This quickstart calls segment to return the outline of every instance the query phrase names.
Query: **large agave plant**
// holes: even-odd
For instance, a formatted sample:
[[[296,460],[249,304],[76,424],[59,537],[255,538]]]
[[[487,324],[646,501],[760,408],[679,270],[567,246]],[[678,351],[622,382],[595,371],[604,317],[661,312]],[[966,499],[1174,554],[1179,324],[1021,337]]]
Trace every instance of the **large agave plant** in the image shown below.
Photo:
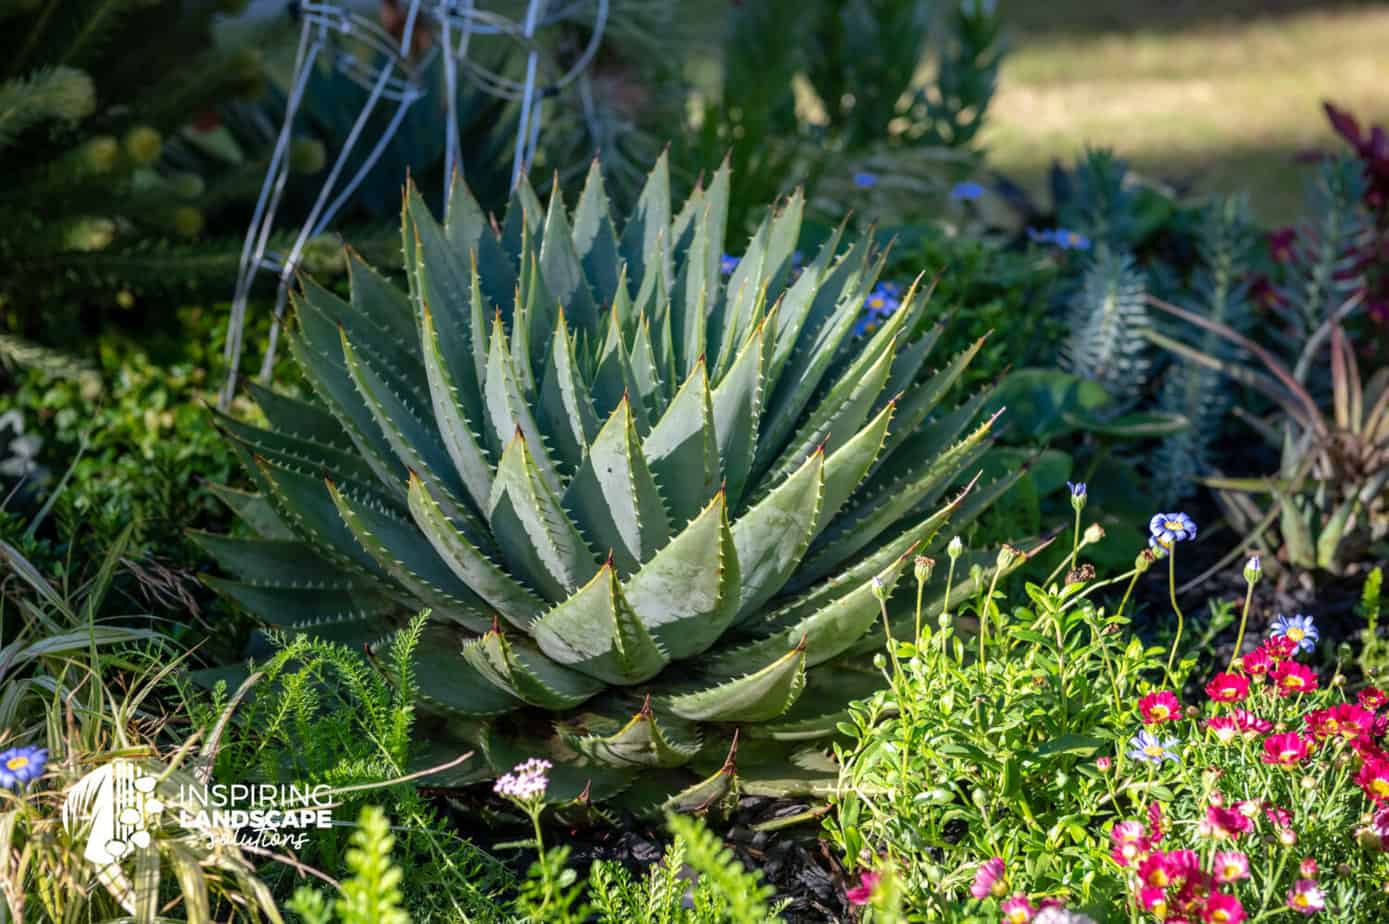
[[[826,766],[812,742],[831,733],[843,706],[882,679],[854,657],[881,644],[879,593],[891,598],[913,556],[933,549],[948,518],[967,523],[1012,481],[966,489],[962,478],[985,451],[990,422],[975,424],[985,397],[942,404],[979,344],[930,372],[927,359],[941,329],[914,338],[928,299],[914,290],[895,315],[866,336],[853,332],[883,262],[867,245],[834,235],[799,274],[792,269],[804,204],[798,193],[763,221],[731,276],[721,275],[729,181],[726,166],[674,212],[664,157],[651,174],[633,214],[620,226],[612,219],[596,165],[572,214],[554,193],[547,207],[522,183],[500,228],[457,183],[441,226],[410,190],[402,212],[407,294],[354,258],[349,301],[305,281],[289,343],[317,398],[314,403],[256,389],[268,429],[221,420],[245,454],[260,495],[226,494],[258,538],[200,537],[236,581],[211,578],[215,586],[273,623],[356,639],[382,637],[399,613],[427,607],[435,618],[417,666],[437,752],[477,747],[467,778],[483,778],[537,753],[557,763],[551,796],[601,799],[625,790],[635,803],[693,805],[724,793],[735,777],[777,792],[807,787]]]

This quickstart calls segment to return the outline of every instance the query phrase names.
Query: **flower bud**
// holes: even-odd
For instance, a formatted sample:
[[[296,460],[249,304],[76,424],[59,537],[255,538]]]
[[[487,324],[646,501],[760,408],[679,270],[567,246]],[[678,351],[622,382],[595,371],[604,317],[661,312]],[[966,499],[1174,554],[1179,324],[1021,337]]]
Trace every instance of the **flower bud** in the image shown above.
[[[964,548],[963,543],[959,536],[955,536],[951,540],[947,547],[947,553],[952,560],[958,559],[962,553]]]
[[[115,138],[101,134],[89,140],[82,148],[82,154],[83,164],[86,170],[95,174],[102,174],[110,171],[114,166],[119,155],[119,145]]]
[[[204,226],[204,219],[201,211],[190,206],[181,206],[173,211],[173,227],[178,234],[185,237],[196,237],[202,230]]]
[[[1070,502],[1073,509],[1078,513],[1085,507],[1087,500],[1087,485],[1083,482],[1077,482],[1073,483],[1068,481],[1067,484],[1070,490]]]
[[[1261,577],[1262,572],[1260,558],[1258,555],[1253,555],[1249,559],[1244,568],[1243,575],[1247,583],[1252,585],[1258,582]]]
[[[935,560],[923,555],[917,555],[914,560],[914,575],[916,580],[920,585],[928,582],[931,578],[935,564]]]
[[[1102,773],[1108,773],[1112,767],[1112,759],[1108,756],[1102,756],[1096,759],[1096,769]]]
[[[1300,875],[1306,879],[1314,879],[1318,877],[1319,869],[1316,859],[1308,856],[1302,860],[1299,869]]]
[[[1104,537],[1106,533],[1102,526],[1098,523],[1092,523],[1086,529],[1083,535],[1084,544],[1088,545],[1092,545],[1101,541]]]
[[[1009,545],[1005,544],[999,548],[996,560],[996,567],[1001,571],[1006,571],[1013,563],[1019,555],[1018,551]]]
[[[884,583],[879,576],[874,576],[871,581],[872,592],[875,598],[881,602],[885,602],[887,598],[888,594]]]
[[[1381,846],[1381,840],[1378,834],[1371,828],[1367,826],[1361,826],[1355,830],[1354,836],[1357,843],[1362,849],[1371,850],[1379,850]]]
[[[326,151],[322,142],[312,138],[298,138],[292,143],[290,153],[290,164],[292,172],[302,175],[311,175],[316,174],[322,170],[326,163]]]
[[[163,139],[158,131],[148,125],[141,125],[133,128],[126,134],[124,144],[127,154],[137,163],[143,165],[149,165],[155,162],[159,157],[162,149]]]
[[[1286,847],[1290,847],[1296,844],[1298,840],[1296,833],[1290,828],[1285,827],[1280,829],[1277,836],[1280,844]]]

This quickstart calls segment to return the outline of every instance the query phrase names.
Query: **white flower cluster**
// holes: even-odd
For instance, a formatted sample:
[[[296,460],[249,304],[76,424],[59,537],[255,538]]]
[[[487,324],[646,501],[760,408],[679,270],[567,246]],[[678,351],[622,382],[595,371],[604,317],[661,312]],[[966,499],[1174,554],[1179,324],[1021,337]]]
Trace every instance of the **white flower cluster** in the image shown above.
[[[546,772],[553,766],[548,760],[533,758],[515,766],[511,773],[506,774],[497,779],[494,785],[494,793],[519,801],[527,801],[540,797],[547,790],[548,780]]]

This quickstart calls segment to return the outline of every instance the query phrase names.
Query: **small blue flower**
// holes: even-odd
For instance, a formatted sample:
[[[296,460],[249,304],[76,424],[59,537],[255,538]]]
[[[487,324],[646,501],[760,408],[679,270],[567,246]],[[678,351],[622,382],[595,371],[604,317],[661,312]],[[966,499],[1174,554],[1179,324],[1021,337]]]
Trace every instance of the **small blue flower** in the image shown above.
[[[1174,542],[1194,539],[1197,533],[1197,525],[1186,513],[1157,513],[1150,521],[1150,533],[1161,545],[1170,547]]]
[[[737,268],[740,262],[740,258],[726,254],[722,254],[720,262],[720,271],[722,275],[731,275]]]
[[[1091,246],[1091,240],[1081,233],[1063,229],[1043,229],[1029,228],[1027,232],[1029,239],[1037,244],[1052,245],[1064,250],[1088,250]]]
[[[1167,760],[1180,762],[1175,750],[1179,743],[1177,738],[1161,739],[1150,731],[1144,730],[1139,732],[1131,739],[1128,754],[1130,759],[1148,763],[1159,764]]]
[[[12,790],[37,778],[42,774],[48,759],[48,749],[32,746],[26,746],[9,749],[0,754],[0,787]]]
[[[981,184],[973,181],[965,181],[954,184],[949,197],[957,201],[974,201],[982,197],[984,190]]]
[[[791,267],[794,269],[800,268],[804,262],[804,255],[802,251],[798,249],[793,251],[791,259]]]
[[[1299,614],[1289,617],[1279,614],[1271,628],[1271,635],[1277,638],[1286,638],[1296,643],[1298,649],[1308,652],[1313,651],[1319,638],[1319,631],[1314,624],[1312,617]]]
[[[1070,490],[1072,498],[1083,498],[1087,496],[1087,486],[1085,482],[1073,482],[1067,481],[1066,484]]]
[[[878,176],[872,172],[860,171],[853,174],[853,182],[855,186],[866,189],[876,186],[878,182]]]

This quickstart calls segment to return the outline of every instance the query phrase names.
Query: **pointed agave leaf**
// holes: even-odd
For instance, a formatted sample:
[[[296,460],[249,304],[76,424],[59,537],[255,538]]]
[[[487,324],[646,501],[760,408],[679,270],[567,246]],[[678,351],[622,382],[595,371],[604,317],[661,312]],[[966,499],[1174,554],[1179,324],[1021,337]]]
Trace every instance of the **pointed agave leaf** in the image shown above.
[[[842,222],[820,249],[814,261],[804,268],[800,276],[782,297],[781,323],[772,353],[770,378],[774,383],[779,382],[783,368],[794,352],[801,334],[818,305],[834,306],[839,295],[839,289],[851,275],[851,270],[858,262],[851,259],[855,249],[835,260],[845,227]]]
[[[579,329],[592,330],[597,328],[598,312],[573,241],[573,234],[566,216],[557,177],[545,221],[543,244],[540,251],[539,264],[550,294],[566,311]]]
[[[455,177],[451,187],[451,197],[446,230],[447,239],[456,255],[462,258],[464,268],[471,268],[475,279],[481,277],[481,292],[503,312],[504,321],[510,319],[516,282],[515,265],[502,248],[492,230],[490,223],[461,177]],[[456,262],[450,269],[457,273]]]
[[[642,454],[629,401],[625,397],[596,436],[583,463],[571,481],[564,497],[564,507],[571,511],[595,547],[609,550],[622,573],[630,574],[670,540],[670,526],[657,486]]]
[[[465,645],[463,655],[467,662],[494,686],[529,704],[546,710],[557,711],[573,708],[605,689],[603,682],[556,664],[548,659],[528,639],[506,637],[494,629]]]
[[[896,405],[890,402],[848,442],[837,450],[826,460],[823,491],[814,532],[816,537],[833,521],[848,500],[860,486],[879,455],[885,442]]]
[[[759,328],[748,340],[728,374],[713,391],[712,402],[718,450],[724,481],[731,507],[737,509],[748,483],[756,448],[763,401],[762,386],[765,355],[764,329]]]
[[[946,392],[955,384],[986,341],[986,335],[958,354],[942,369],[933,374],[929,379],[916,385],[907,391],[899,403],[898,425],[889,439],[886,456],[890,454],[907,439],[913,435],[936,407]]]
[[[557,663],[612,685],[630,685],[655,677],[670,660],[652,638],[622,593],[615,570],[610,562],[604,565],[589,583],[546,614],[529,631],[544,654]]]
[[[294,534],[280,519],[276,513],[273,506],[264,495],[242,491],[222,485],[210,484],[209,488],[232,512],[236,517],[244,523],[261,538],[276,540],[294,540]]]
[[[629,361],[634,377],[635,390],[632,394],[633,399],[643,410],[641,417],[649,419],[649,412],[660,413],[664,408],[664,382],[656,363],[655,347],[652,341],[649,320],[643,315],[635,325],[636,331],[629,357]]]
[[[599,165],[596,159],[591,164],[573,220],[573,239],[575,251],[581,259],[585,275],[593,287],[600,304],[610,304],[620,293],[625,295],[625,284],[620,284],[621,259],[619,255],[617,238],[608,209],[608,201]]]
[[[507,339],[499,318],[495,317],[493,323],[485,386],[485,397],[489,439],[497,451],[508,445],[518,430],[528,442],[528,454],[549,491],[557,495],[561,493],[561,482],[544,444],[541,431],[515,378],[513,362],[508,352]]]
[[[234,538],[192,529],[188,535],[225,570],[238,576],[246,584],[259,588],[293,590],[350,591],[361,582],[315,552],[309,545],[299,540]]]
[[[825,459],[823,451],[817,450],[803,464],[800,469],[732,524],[732,534],[737,551],[741,578],[738,620],[744,621],[780,590],[795,571],[806,551],[816,524],[821,501]]]
[[[894,589],[907,559],[904,554],[868,581],[826,606],[820,608],[788,628],[756,643],[714,655],[703,667],[712,675],[734,676],[756,669],[800,642],[804,642],[806,667],[812,667],[839,656],[850,649],[879,618],[881,608],[875,592],[875,580],[889,596]]]
[[[737,780],[737,775],[735,759],[738,746],[738,733],[735,732],[729,752],[722,766],[710,776],[668,797],[660,806],[665,812],[691,813],[703,813],[729,795]]]
[[[521,243],[524,234],[540,235],[544,219],[544,209],[527,176],[523,174],[511,192],[501,233],[501,247],[514,264],[519,262],[522,251]]]
[[[943,491],[978,452],[982,451],[983,443],[996,419],[997,414],[944,453],[923,458],[917,467],[901,479],[884,480],[878,485],[878,492],[840,517],[824,532],[803,568],[803,578],[813,579],[829,573],[849,556],[864,548],[887,529],[937,492]]]
[[[456,472],[476,510],[484,510],[490,497],[492,478],[492,466],[468,412],[464,408],[459,391],[448,369],[430,310],[427,305],[423,309],[421,319],[422,348],[429,384],[434,415],[442,440]]]
[[[383,339],[382,350],[394,358],[402,370],[410,375],[415,384],[420,384],[419,359],[413,350],[416,334],[413,307],[409,298],[375,270],[353,251],[348,250],[348,267],[350,294],[350,305],[356,314],[367,321],[375,330],[375,336]]]
[[[633,215],[629,217],[620,241],[620,253],[630,269],[630,278],[644,282],[649,275],[659,275],[664,279],[670,274],[666,265],[670,258],[668,251],[663,252],[657,243],[668,238],[671,228],[670,179],[667,153],[663,152],[654,166],[640,195]]]
[[[344,523],[322,477],[310,476],[276,466],[259,456],[247,470],[271,499],[282,519],[317,552],[326,558],[360,575],[381,579],[386,576],[373,557],[364,551],[352,532]]]
[[[489,544],[486,524],[460,498],[468,495],[432,417],[390,390],[387,383],[359,353],[344,334],[342,348],[345,361],[359,392],[402,464],[401,481],[410,470],[429,483],[435,493],[447,507],[450,515],[475,543]]]
[[[474,631],[484,631],[491,621],[486,603],[455,575],[413,525],[370,503],[349,496],[329,481],[328,489],[342,519],[361,545],[397,583],[440,615],[445,616]]]
[[[614,313],[608,323],[606,338],[600,351],[591,391],[594,407],[599,416],[606,418],[629,396],[640,394],[639,384],[625,342],[622,330]],[[644,407],[633,405],[632,410],[643,433],[649,429]]]
[[[668,507],[674,524],[685,524],[696,515],[716,490],[719,476],[719,456],[712,401],[704,363],[700,362],[678,391],[663,415],[643,441],[642,449]]]
[[[542,477],[523,435],[518,431],[502,455],[489,505],[489,519],[503,558],[511,569],[522,576],[547,599],[560,602],[585,582],[598,567],[595,558]]]
[[[800,644],[756,672],[710,687],[687,693],[672,695],[665,700],[665,706],[676,715],[695,721],[739,722],[764,722],[782,715],[798,698],[805,685],[806,651],[804,644]]]
[[[831,453],[850,440],[864,423],[884,386],[892,365],[892,351],[886,350],[870,363],[871,355],[865,351],[821,401],[790,442],[778,465],[774,467],[763,483],[779,483],[806,454],[818,445],[824,445],[826,451]]]
[[[476,594],[515,627],[525,630],[544,610],[544,603],[529,590],[517,582],[470,541],[445,515],[425,483],[412,472],[409,484],[409,504],[416,523],[439,556],[455,575]]]
[[[669,736],[657,720],[648,697],[641,708],[620,730],[609,736],[590,735],[571,739],[570,743],[573,748],[590,759],[606,766],[619,767],[676,767],[685,765],[699,749],[699,737],[692,727],[686,729],[694,735],[692,742],[682,742]]]
[[[322,406],[303,400],[282,395],[254,381],[247,381],[247,387],[253,400],[264,415],[271,428],[285,435],[345,452],[353,451],[354,445],[332,413]]]
[[[555,450],[570,472],[578,468],[599,427],[596,415],[579,372],[572,339],[569,334],[565,312],[560,309],[543,378],[536,420],[550,436]]]
[[[426,628],[413,653],[415,680],[423,705],[457,716],[482,717],[505,714],[522,706],[522,701],[504,689],[495,685],[465,657],[456,633],[444,626],[433,624]]]
[[[280,431],[260,428],[244,423],[214,409],[212,413],[214,425],[229,439],[239,444],[252,454],[265,457],[281,467],[307,474],[332,473],[379,489],[375,473],[359,455],[307,440],[287,435]]]
[[[706,650],[722,637],[736,616],[738,602],[739,564],[727,516],[724,494],[720,492],[697,518],[628,580],[623,589],[625,598],[661,648],[672,659],[688,658]]]
[[[382,626],[389,615],[401,609],[400,603],[379,593],[359,589],[345,590],[288,590],[280,587],[272,588],[205,576],[205,582],[219,593],[232,599],[270,624],[285,628],[319,632],[327,627],[345,624],[358,624],[362,626]]]

